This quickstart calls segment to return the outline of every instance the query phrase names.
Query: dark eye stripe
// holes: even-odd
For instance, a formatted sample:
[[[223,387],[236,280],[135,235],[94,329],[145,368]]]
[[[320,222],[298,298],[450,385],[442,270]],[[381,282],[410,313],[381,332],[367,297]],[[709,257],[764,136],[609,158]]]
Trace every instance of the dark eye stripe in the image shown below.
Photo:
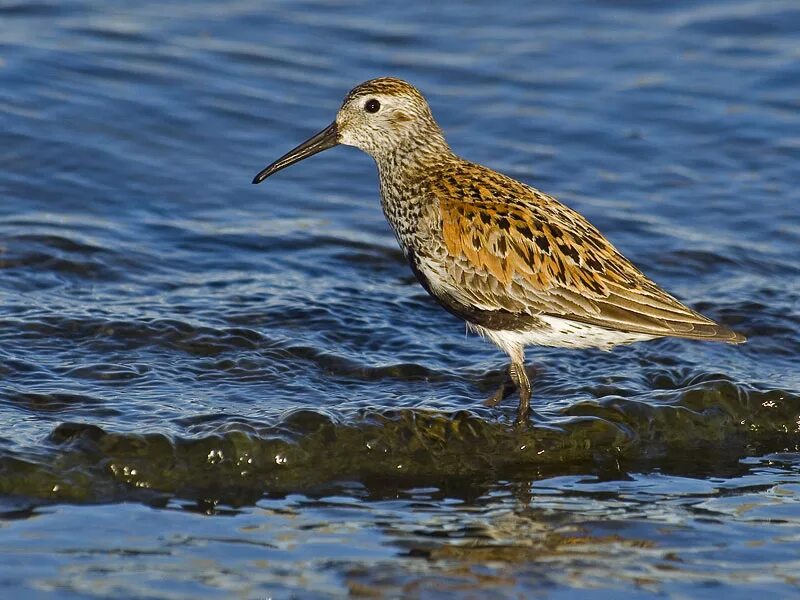
[[[379,101],[375,99],[369,99],[364,106],[365,111],[369,113],[377,113],[381,106]]]

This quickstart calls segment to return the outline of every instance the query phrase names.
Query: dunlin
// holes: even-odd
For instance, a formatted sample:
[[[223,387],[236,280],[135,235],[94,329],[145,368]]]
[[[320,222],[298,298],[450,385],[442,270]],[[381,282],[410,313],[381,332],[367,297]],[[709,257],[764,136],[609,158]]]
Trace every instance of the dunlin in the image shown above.
[[[518,422],[528,421],[531,386],[523,364],[526,345],[610,349],[617,345],[669,336],[734,343],[745,342],[745,337],[691,309],[661,289],[630,262],[584,217],[547,194],[488,168],[462,159],[452,152],[421,93],[409,83],[393,78],[379,78],[360,84],[348,93],[332,124],[261,171],[252,182],[259,183],[285,167],[339,144],[355,146],[373,157],[378,167],[383,210],[419,283],[447,310],[465,320],[471,329],[491,340],[510,357],[509,376],[519,392]],[[498,391],[485,402],[492,407],[502,400],[508,391],[505,380]]]

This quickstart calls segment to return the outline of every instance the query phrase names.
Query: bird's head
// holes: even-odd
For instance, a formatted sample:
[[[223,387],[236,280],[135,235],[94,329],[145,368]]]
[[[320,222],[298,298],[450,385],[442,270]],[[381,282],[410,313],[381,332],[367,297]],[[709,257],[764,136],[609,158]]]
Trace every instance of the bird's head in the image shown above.
[[[367,81],[353,88],[346,96],[333,123],[268,166],[254,178],[253,183],[259,183],[279,170],[315,154],[339,144],[354,146],[373,156],[377,161],[414,141],[424,144],[444,143],[441,131],[434,120],[427,102],[420,92],[407,82],[393,78],[380,78]]]

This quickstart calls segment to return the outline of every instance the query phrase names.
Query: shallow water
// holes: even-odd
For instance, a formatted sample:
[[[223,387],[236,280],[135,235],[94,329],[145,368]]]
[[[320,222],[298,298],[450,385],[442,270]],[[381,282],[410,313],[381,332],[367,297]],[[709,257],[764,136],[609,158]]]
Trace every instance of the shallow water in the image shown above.
[[[427,3],[141,1],[136,3],[48,0],[32,3],[0,0],[0,482],[0,583],[4,596],[327,597],[351,594],[384,597],[645,597],[792,596],[800,593],[800,210],[800,9],[795,2],[551,2],[521,11],[515,2],[457,4],[443,9]],[[532,348],[528,353],[538,419],[530,430],[513,429],[514,401],[492,410],[481,406],[503,374],[504,357],[432,302],[413,279],[380,212],[372,160],[352,149],[336,149],[283,172],[257,188],[249,182],[263,166],[328,123],[349,87],[378,74],[404,77],[422,88],[456,152],[549,191],[587,216],[651,277],[694,307],[749,336],[743,347],[665,340],[602,352]]]

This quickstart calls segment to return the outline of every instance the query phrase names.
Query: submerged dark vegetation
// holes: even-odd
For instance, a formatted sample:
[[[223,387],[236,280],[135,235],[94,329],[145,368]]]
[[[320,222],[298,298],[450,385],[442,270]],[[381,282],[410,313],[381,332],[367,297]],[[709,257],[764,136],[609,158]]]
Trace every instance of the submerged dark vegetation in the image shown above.
[[[349,479],[392,490],[421,484],[468,486],[495,479],[536,479],[562,473],[596,471],[619,474],[658,467],[668,472],[699,474],[729,469],[745,456],[798,451],[798,397],[779,392],[748,391],[721,379],[695,382],[686,389],[668,391],[658,405],[611,395],[600,400],[577,402],[534,427],[522,428],[494,420],[487,412],[459,411],[451,413],[423,409],[359,410],[343,414],[300,409],[289,412],[273,425],[242,419],[212,418],[197,426],[203,433],[192,437],[108,432],[95,425],[71,422],[58,425],[47,438],[42,459],[23,455],[2,457],[1,492],[53,501],[109,501],[132,499],[158,504],[173,496],[208,499],[236,506],[254,502],[264,493],[314,492]]]

